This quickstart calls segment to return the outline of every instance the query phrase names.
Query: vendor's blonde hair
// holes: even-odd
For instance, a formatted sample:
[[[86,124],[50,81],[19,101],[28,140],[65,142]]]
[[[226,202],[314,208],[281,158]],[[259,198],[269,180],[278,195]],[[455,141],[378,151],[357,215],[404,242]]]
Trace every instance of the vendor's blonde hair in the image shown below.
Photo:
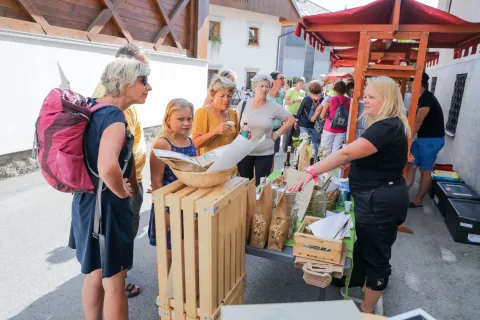
[[[171,134],[171,131],[170,126],[168,122],[173,112],[186,108],[190,108],[190,109],[192,113],[192,118],[194,115],[194,107],[192,103],[185,99],[181,98],[177,98],[170,101],[167,106],[164,115],[161,131],[159,135],[160,136],[167,136]]]
[[[389,118],[398,117],[404,125],[406,135],[410,137],[411,131],[406,115],[405,108],[400,89],[394,80],[385,76],[381,76],[377,77],[372,77],[367,79],[367,84],[372,90],[378,100],[383,101],[383,105],[378,114],[374,117],[372,117],[365,115],[364,122],[367,128],[379,121]]]

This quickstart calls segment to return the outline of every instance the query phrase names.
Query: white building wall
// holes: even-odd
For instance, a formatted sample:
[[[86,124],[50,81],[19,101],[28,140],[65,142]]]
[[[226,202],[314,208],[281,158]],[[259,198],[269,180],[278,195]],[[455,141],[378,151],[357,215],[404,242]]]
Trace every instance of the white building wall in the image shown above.
[[[268,74],[275,70],[276,66],[277,44],[278,38],[281,33],[281,25],[278,17],[237,9],[214,5],[209,5],[209,16],[210,20],[221,22],[221,43],[213,45],[210,41],[208,54],[209,60],[209,69],[218,69],[227,68],[232,69],[238,74],[237,83],[238,90],[246,85],[246,75],[248,71],[258,72],[256,74]],[[259,46],[248,46],[248,31],[250,26],[259,28]]]
[[[92,94],[98,83],[104,67],[113,59],[118,47],[114,46],[67,39],[2,30],[0,34],[0,46],[2,53],[0,61],[0,69],[3,75],[0,79],[0,86],[2,90],[2,124],[0,128],[0,136],[4,138],[0,144],[0,155],[27,150],[32,147],[34,127],[43,100],[51,89],[57,87],[66,88],[69,84],[71,89],[85,96]],[[166,104],[172,99],[180,97],[189,99],[198,109],[204,101],[207,78],[207,61],[160,53],[151,52],[150,57],[152,70],[149,80],[153,88],[145,104],[138,107],[144,127],[161,125]],[[187,88],[184,84],[185,80],[192,84]]]
[[[480,117],[478,111],[478,83],[480,83],[480,53],[476,53],[460,59],[453,60],[453,49],[441,49],[439,63],[432,67],[427,68],[426,72],[430,75],[430,79],[437,76],[435,95],[441,104],[444,114],[445,124],[447,122],[457,74],[468,73],[455,136],[446,135],[446,145],[439,155],[437,163],[453,163],[454,168],[467,183],[480,192],[480,171],[478,165],[480,158]],[[452,0],[450,13],[468,21],[475,22],[480,22],[480,7],[477,0]],[[448,10],[448,0],[440,0],[438,8]]]

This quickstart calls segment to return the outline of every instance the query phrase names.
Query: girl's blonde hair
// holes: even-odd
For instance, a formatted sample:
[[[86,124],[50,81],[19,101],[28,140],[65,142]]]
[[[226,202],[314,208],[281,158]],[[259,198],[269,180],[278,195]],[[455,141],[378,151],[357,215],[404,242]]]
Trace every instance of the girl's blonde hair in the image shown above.
[[[194,108],[193,104],[185,99],[181,98],[177,98],[172,100],[168,103],[168,104],[166,108],[163,120],[162,127],[160,134],[160,136],[167,136],[169,135],[171,131],[170,126],[168,122],[172,115],[175,111],[187,108],[190,108],[193,118],[194,112]]]
[[[372,117],[365,115],[364,122],[366,128],[367,128],[379,121],[389,118],[398,117],[404,125],[405,133],[409,138],[411,131],[406,115],[405,108],[400,89],[394,80],[385,76],[380,76],[378,77],[372,77],[367,79],[367,84],[372,90],[378,100],[383,101],[383,105],[378,114],[374,117]]]

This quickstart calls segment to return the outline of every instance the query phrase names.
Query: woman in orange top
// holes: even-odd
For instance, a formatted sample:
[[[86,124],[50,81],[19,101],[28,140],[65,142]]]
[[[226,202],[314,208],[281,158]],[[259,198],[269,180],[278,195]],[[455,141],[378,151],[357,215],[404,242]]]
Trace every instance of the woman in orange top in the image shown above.
[[[197,110],[194,118],[192,136],[196,149],[200,151],[200,155],[204,154],[216,148],[232,143],[238,134],[238,123],[236,111],[230,108],[232,98],[236,88],[235,83],[228,78],[215,75],[212,79],[209,88],[209,93],[212,98],[213,102],[210,106],[205,106]]]

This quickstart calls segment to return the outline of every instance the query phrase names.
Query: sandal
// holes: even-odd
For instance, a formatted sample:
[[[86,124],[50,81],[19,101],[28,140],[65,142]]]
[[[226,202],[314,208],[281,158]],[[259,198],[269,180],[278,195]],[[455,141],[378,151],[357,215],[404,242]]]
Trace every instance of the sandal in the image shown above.
[[[418,208],[423,207],[423,204],[417,204],[412,201],[411,202],[410,200],[409,205],[408,207],[411,208]]]
[[[125,285],[126,284],[125,290],[127,295],[127,298],[131,298],[136,296],[140,294],[141,291],[139,286],[136,285],[132,283],[127,283],[126,281]]]

